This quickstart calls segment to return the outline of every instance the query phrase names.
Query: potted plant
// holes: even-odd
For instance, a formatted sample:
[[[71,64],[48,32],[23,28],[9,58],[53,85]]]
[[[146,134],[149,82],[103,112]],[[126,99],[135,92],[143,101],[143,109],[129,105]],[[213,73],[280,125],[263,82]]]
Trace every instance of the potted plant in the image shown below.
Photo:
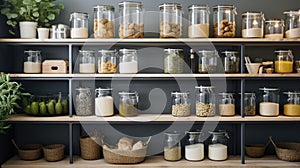
[[[36,26],[43,27],[50,27],[50,22],[54,20],[60,14],[60,10],[64,8],[64,4],[57,4],[53,3],[57,0],[2,0],[1,6],[1,13],[7,17],[7,25],[12,28],[8,31],[12,34],[15,35],[18,23],[20,27],[20,34],[21,38],[36,38]]]

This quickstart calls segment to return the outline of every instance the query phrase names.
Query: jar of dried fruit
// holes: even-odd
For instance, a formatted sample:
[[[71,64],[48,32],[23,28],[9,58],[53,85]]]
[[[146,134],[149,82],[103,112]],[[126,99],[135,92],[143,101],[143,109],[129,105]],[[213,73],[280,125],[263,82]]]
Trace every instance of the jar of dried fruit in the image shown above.
[[[117,69],[117,61],[116,50],[99,50],[98,63],[98,73],[116,73]]]
[[[214,116],[215,114],[215,97],[214,86],[197,86],[195,87],[196,91],[196,115],[201,117]]]
[[[232,5],[221,5],[213,7],[213,13],[214,31],[214,37],[223,38],[228,38],[235,37],[236,26],[235,23],[235,19],[236,13],[237,15],[236,8]]]
[[[115,20],[114,11],[114,7],[112,6],[95,6],[94,9],[94,37],[97,38],[113,38],[114,36],[114,18]]]

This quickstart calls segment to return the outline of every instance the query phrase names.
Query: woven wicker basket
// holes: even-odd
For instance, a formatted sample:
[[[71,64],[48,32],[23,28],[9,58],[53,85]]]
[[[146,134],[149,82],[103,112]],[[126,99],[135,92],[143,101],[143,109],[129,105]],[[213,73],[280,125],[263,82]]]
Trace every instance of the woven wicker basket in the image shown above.
[[[93,160],[100,159],[102,151],[101,150],[101,146],[98,144],[99,142],[96,137],[95,137],[83,136],[85,137],[81,137],[80,140],[81,157],[86,160]]]
[[[36,160],[40,158],[41,158],[42,154],[42,145],[40,144],[24,144],[26,145],[22,145],[18,147],[18,151],[20,159],[28,161]]]
[[[274,142],[270,136],[270,139],[272,143],[275,148],[276,153],[277,157],[281,160],[287,161],[296,162],[300,161],[300,143],[288,142],[280,142],[274,143]]]
[[[258,158],[264,156],[265,151],[266,147],[266,145],[264,144],[248,144],[250,145],[246,145],[246,153],[249,157]]]
[[[65,145],[61,144],[52,144],[54,145],[50,145],[43,147],[44,155],[45,159],[50,162],[53,162],[62,160],[64,157]]]

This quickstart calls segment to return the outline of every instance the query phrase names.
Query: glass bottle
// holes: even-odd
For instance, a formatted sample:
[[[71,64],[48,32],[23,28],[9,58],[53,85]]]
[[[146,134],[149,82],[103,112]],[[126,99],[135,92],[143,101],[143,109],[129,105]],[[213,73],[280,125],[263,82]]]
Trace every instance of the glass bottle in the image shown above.
[[[255,116],[256,114],[256,98],[255,93],[244,93],[244,112],[245,116]]]
[[[242,37],[245,38],[261,38],[263,37],[264,23],[264,15],[262,12],[256,13],[247,12],[242,14]]]
[[[99,50],[98,63],[98,73],[116,73],[117,69],[117,61],[116,50]]]
[[[275,61],[275,72],[278,73],[292,73],[293,71],[293,61],[294,57],[291,50],[278,50],[276,51],[275,52],[276,56]]]
[[[81,116],[88,116],[93,115],[93,109],[92,111],[93,102],[92,104],[93,97],[91,92],[91,88],[87,88],[79,87],[81,88],[76,88],[75,109],[76,115]]]
[[[300,92],[284,92],[285,96],[286,94],[286,99],[284,105],[284,115],[291,116],[300,116]]]
[[[27,50],[29,51],[24,51],[24,73],[41,73],[42,71],[42,60],[41,51]]]
[[[235,100],[233,95],[235,94],[233,93],[219,93],[220,97],[219,102],[219,112],[221,116],[231,116],[235,115]]]
[[[168,161],[176,161],[180,160],[182,156],[181,155],[181,146],[180,137],[180,133],[176,132],[167,132],[169,133],[164,133],[165,136],[164,141],[164,159]]]
[[[138,65],[137,54],[137,50],[133,49],[120,49],[119,51],[120,55],[119,66],[119,72],[122,73],[137,73],[138,71]]]
[[[172,97],[172,115],[177,117],[188,116],[190,115],[190,106],[191,106],[189,98],[189,92],[173,92],[171,93]]]
[[[205,5],[193,5],[188,7],[189,17],[188,38],[201,38],[205,37],[208,38],[209,36],[209,16],[210,12],[209,11],[209,7]]]
[[[197,86],[195,87],[196,91],[196,115],[201,117],[214,116],[216,111],[215,108],[215,97],[214,86]]]
[[[183,49],[164,49],[164,73],[169,73],[174,74],[179,73],[183,73],[184,69],[184,58]]]
[[[96,89],[95,90],[95,115],[98,116],[112,116],[114,113],[114,109],[112,93],[112,88],[98,88]]]
[[[237,15],[236,8],[232,5],[221,5],[213,7],[213,11],[214,33],[214,37],[223,38],[228,38],[235,37],[236,30],[235,19],[236,13]]]
[[[225,73],[235,73],[239,72],[240,60],[239,56],[237,54],[239,53],[235,51],[224,51],[223,53],[222,51],[223,58],[222,60],[224,68]]]
[[[198,69],[199,73],[215,73],[217,69],[217,65],[218,53],[216,50],[202,50],[197,52],[199,52],[199,57],[198,62],[199,60]]]
[[[285,25],[285,37],[288,38],[300,38],[300,11],[286,11],[288,12],[284,12],[285,16],[286,16]]]
[[[209,132],[211,135],[210,142],[209,140],[208,153],[208,157],[210,160],[219,161],[226,160],[228,157],[228,141],[229,137],[227,132],[222,130],[217,130],[219,131],[209,131]]]
[[[115,19],[114,12],[114,7],[112,6],[108,6],[104,5],[102,6],[95,6],[94,9],[94,37],[97,38],[113,38],[114,36],[114,23]]]
[[[267,88],[263,87],[265,88],[259,88],[260,92],[260,96],[259,111],[260,115],[265,116],[278,116],[279,114],[279,91],[281,91],[277,88]]]
[[[159,6],[160,10],[160,38],[178,38],[182,37],[182,5],[180,4],[170,3],[166,3]]]
[[[95,65],[95,52],[92,50],[79,50],[79,73],[95,73],[96,70]]]
[[[137,116],[138,114],[138,93],[136,92],[119,92],[119,114],[122,116],[126,117]]]
[[[76,38],[80,39],[84,38],[88,38],[88,14],[86,13],[81,13],[75,12],[70,15],[71,29],[71,38]]]
[[[284,21],[280,19],[270,19],[265,21],[265,38],[276,39],[281,39],[283,38],[284,30]]]
[[[185,145],[185,159],[191,161],[199,161],[204,159],[204,146],[203,141],[201,138],[201,132],[197,131],[186,131],[186,137],[187,141]]]

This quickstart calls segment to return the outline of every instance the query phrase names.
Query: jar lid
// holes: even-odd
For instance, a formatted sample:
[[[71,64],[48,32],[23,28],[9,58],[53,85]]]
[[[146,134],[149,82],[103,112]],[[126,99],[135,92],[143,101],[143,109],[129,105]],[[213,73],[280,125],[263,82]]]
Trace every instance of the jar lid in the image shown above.
[[[175,49],[167,48],[169,49],[164,49],[164,51],[170,51],[168,52],[174,51],[172,52],[177,51],[183,51],[183,49]]]
[[[293,11],[292,9],[291,11],[287,11],[283,13],[286,15],[292,16],[295,15],[300,15],[300,10],[295,10]]]
[[[180,136],[181,135],[179,131],[176,131],[172,132],[167,132],[163,133],[166,135],[175,136]]]
[[[110,88],[96,88],[95,91],[112,91],[114,89]]]
[[[283,94],[292,95],[300,95],[300,92],[298,91],[289,91],[287,92],[283,92]]]
[[[197,9],[201,10],[205,10],[209,11],[209,7],[206,5],[192,5],[188,7],[188,10],[193,10]]]
[[[234,5],[218,5],[213,7],[214,10],[223,9],[228,9],[233,10],[231,9],[236,9]]]
[[[91,56],[94,56],[95,51],[93,50],[79,50],[79,53],[82,54],[87,54]]]
[[[250,95],[248,96],[255,95],[255,93],[254,93],[247,92],[243,94],[246,95]],[[240,95],[242,94],[240,93],[239,93]]]
[[[42,52],[39,50],[27,50],[23,52],[26,53],[36,53],[37,54]]]
[[[76,90],[81,91],[88,91],[92,89],[88,87],[78,87],[80,88],[76,88]]]
[[[121,7],[127,6],[134,7],[142,7],[143,6],[141,2],[131,1],[125,1],[123,2],[122,2],[118,4],[120,8]]]
[[[292,53],[292,51],[290,50],[277,50],[273,52],[277,53]]]
[[[196,89],[212,89],[216,87],[212,86],[205,86],[199,85],[201,86],[195,86]]]
[[[114,6],[106,5],[98,5],[93,7],[94,9],[94,11],[100,11],[98,10],[105,11],[114,11]]]
[[[229,54],[237,54],[239,52],[235,51],[223,51],[222,53],[226,55]]]
[[[198,51],[198,52],[204,55],[218,55],[218,54],[217,50],[202,50]]]
[[[112,54],[114,54],[118,51],[114,50],[109,50],[101,49],[103,50],[99,50],[98,52],[103,54],[107,53]]]
[[[185,131],[185,134],[198,135],[202,133],[201,131]]]
[[[127,92],[123,91],[118,93],[120,95],[137,95],[137,92],[136,91],[130,92],[131,91]]]
[[[223,93],[219,93],[219,95],[225,96],[230,95],[234,95],[236,93],[229,93],[221,92]]]
[[[259,90],[268,91],[279,91],[281,89],[277,88],[269,88],[263,87],[265,88],[259,88]]]
[[[243,16],[261,16],[265,15],[261,12],[246,12],[241,15]]]
[[[264,22],[269,23],[284,23],[284,20],[280,19],[268,19]]]
[[[184,96],[185,95],[189,95],[191,93],[187,92],[172,92],[171,95],[183,95]]]
[[[70,17],[70,21],[71,20],[76,18],[77,19],[87,19],[88,17],[88,13],[74,12],[75,13],[71,13]]]
[[[135,49],[120,49],[119,52],[122,53],[126,54],[127,53],[137,53],[137,50]]]
[[[182,9],[182,5],[177,3],[166,3],[159,5],[159,7],[160,9],[165,8],[171,8],[178,9]]]
[[[211,134],[215,134],[219,135],[223,134],[227,135],[227,132],[224,130],[217,130],[215,131],[207,131]]]

